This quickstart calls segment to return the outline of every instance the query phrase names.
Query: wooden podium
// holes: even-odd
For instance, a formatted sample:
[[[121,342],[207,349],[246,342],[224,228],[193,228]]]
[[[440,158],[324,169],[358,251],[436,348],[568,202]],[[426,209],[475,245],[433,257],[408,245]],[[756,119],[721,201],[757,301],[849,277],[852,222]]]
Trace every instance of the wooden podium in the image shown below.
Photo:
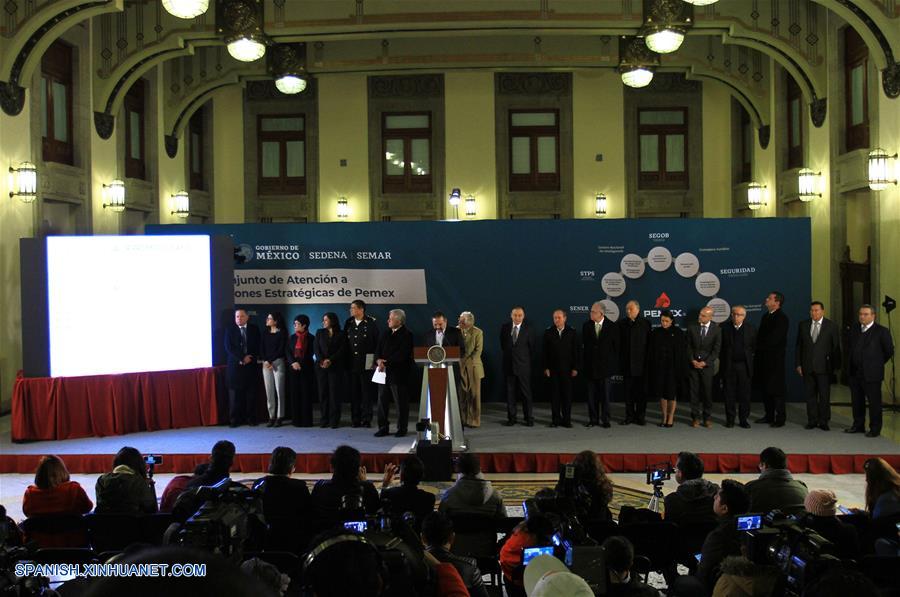
[[[427,418],[440,425],[440,433],[451,440],[453,451],[463,451],[467,449],[460,416],[456,384],[453,367],[460,359],[460,349],[456,346],[414,347],[414,358],[417,364],[424,365],[419,410],[419,419]],[[426,433],[425,438],[436,444],[440,438],[432,438],[430,428]]]

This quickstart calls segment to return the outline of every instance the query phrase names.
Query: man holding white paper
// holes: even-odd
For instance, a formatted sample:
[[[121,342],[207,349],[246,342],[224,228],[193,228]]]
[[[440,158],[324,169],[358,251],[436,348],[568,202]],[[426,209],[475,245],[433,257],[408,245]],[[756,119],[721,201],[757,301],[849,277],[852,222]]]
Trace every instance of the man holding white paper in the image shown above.
[[[409,410],[409,377],[414,366],[413,351],[413,335],[405,325],[406,319],[405,311],[399,309],[394,309],[389,312],[388,321],[388,331],[381,335],[375,357],[378,372],[384,372],[385,376],[384,384],[379,386],[377,413],[379,430],[374,434],[377,438],[389,435],[389,423],[388,419],[390,404],[393,400],[398,409],[398,416],[396,437],[404,437],[407,433]],[[378,379],[372,378],[377,383]]]

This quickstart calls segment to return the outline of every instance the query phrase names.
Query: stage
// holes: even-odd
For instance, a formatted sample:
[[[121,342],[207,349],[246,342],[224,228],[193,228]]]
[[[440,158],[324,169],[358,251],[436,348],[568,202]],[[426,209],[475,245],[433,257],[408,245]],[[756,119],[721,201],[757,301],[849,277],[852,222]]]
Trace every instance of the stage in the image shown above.
[[[757,424],[751,429],[725,428],[723,414],[715,415],[712,429],[690,427],[686,405],[680,405],[675,428],[658,428],[658,411],[650,405],[647,426],[621,426],[615,423],[624,416],[624,404],[613,403],[614,422],[610,429],[582,427],[587,418],[584,403],[573,404],[573,429],[546,427],[551,419],[547,403],[535,405],[535,427],[504,427],[505,405],[491,402],[485,405],[480,429],[465,429],[469,450],[480,455],[484,472],[511,473],[555,473],[559,463],[570,461],[574,454],[587,448],[602,454],[609,472],[642,472],[647,466],[666,461],[672,462],[682,449],[702,454],[709,473],[756,473],[757,455],[765,446],[780,446],[789,456],[789,468],[796,473],[861,473],[864,459],[878,455],[900,468],[900,445],[897,441],[899,415],[885,411],[885,435],[875,439],[841,432],[848,422],[844,408],[836,408],[830,431],[805,430],[805,404],[788,404],[788,424],[780,430]],[[343,427],[338,430],[284,426],[279,428],[211,426],[164,430],[106,437],[15,443],[10,440],[10,416],[0,417],[0,473],[33,473],[40,456],[53,453],[63,457],[71,473],[97,473],[109,471],[114,453],[127,444],[145,453],[163,454],[165,459],[159,473],[191,472],[195,465],[206,460],[212,444],[223,438],[236,443],[236,472],[265,472],[272,448],[284,445],[298,451],[297,473],[328,473],[330,452],[338,445],[349,444],[360,450],[369,471],[381,471],[385,462],[397,462],[413,448],[415,436],[374,438],[374,429]],[[753,419],[761,415],[761,405],[754,404]],[[409,420],[414,421],[417,413],[412,409]],[[344,408],[345,423],[350,411]]]

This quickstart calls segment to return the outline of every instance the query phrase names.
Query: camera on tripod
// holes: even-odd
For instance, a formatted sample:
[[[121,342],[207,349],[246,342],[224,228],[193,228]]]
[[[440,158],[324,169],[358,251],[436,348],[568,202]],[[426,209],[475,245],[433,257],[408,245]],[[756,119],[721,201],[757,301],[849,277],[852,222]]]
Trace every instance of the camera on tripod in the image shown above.
[[[646,470],[646,484],[653,486],[653,494],[648,505],[648,509],[653,512],[659,512],[660,501],[664,498],[662,488],[665,481],[670,480],[674,469],[670,463],[666,462],[648,466]]]

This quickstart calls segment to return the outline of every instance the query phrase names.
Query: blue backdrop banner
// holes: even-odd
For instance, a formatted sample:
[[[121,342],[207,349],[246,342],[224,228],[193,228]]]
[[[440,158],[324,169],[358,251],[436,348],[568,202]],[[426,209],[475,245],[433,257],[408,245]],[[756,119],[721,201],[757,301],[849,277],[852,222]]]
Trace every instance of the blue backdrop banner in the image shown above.
[[[462,310],[473,311],[477,326],[484,330],[485,399],[503,400],[499,332],[513,305],[520,304],[538,331],[550,325],[553,309],[562,308],[569,312],[568,323],[579,331],[594,301],[604,300],[609,318],[617,319],[629,300],[638,300],[645,317],[657,326],[660,310],[670,309],[680,327],[695,319],[701,306],[712,305],[716,321],[725,321],[732,305],[743,304],[748,310],[748,320],[758,326],[767,293],[778,290],[786,296],[784,309],[791,322],[786,363],[789,399],[802,400],[802,387],[792,365],[797,322],[808,317],[810,297],[810,222],[808,218],[771,219],[678,219],[269,224],[147,226],[147,234],[220,234],[232,237],[235,251],[235,304],[247,307],[257,324],[262,326],[266,313],[279,310],[289,323],[297,313],[307,313],[317,330],[324,312],[335,311],[343,322],[351,300],[363,299],[383,329],[389,308],[404,308],[409,327],[423,344],[434,310],[444,311],[453,325]]]

